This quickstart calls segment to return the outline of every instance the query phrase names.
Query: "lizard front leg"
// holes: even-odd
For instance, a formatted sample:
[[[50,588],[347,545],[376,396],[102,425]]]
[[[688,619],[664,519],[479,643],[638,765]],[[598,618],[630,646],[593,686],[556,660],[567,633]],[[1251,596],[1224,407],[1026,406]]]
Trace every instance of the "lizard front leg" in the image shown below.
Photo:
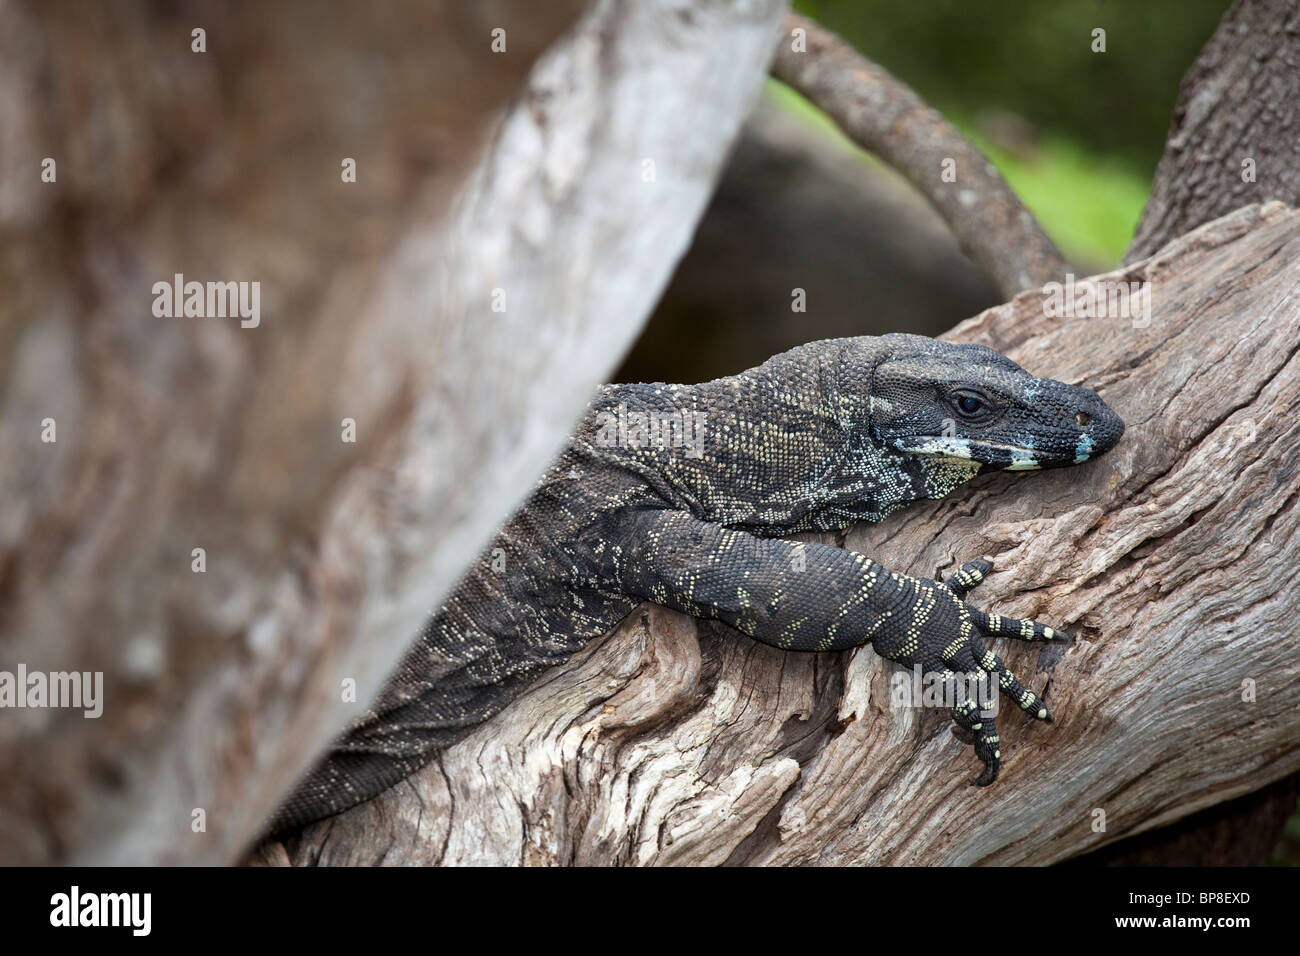
[[[1025,711],[1046,722],[1052,719],[1041,699],[1022,685],[997,656],[984,648],[983,635],[1008,634],[1046,640],[1058,633],[1036,622],[988,616],[962,600],[991,567],[986,561],[970,562],[945,583],[894,573],[864,555],[827,545],[763,538],[698,519],[684,511],[648,510],[633,511],[621,519],[620,538],[629,543],[617,560],[618,583],[629,594],[705,619],[719,619],[761,642],[789,651],[836,651],[871,643],[880,655],[909,667],[921,665],[923,673],[975,673],[986,675]],[[985,768],[975,783],[985,786],[997,778],[1000,754],[993,715],[967,701],[952,710],[955,724],[974,735],[975,749]]]

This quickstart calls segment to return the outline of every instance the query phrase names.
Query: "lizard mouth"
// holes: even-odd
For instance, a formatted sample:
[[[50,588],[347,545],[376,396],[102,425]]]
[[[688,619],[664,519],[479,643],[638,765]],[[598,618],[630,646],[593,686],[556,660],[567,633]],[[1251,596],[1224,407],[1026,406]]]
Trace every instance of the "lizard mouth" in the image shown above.
[[[910,439],[896,439],[894,445],[900,450],[909,454],[960,461],[968,461],[1006,470],[1029,470],[1041,468],[1040,452],[1024,446],[991,441],[940,436],[917,436]]]

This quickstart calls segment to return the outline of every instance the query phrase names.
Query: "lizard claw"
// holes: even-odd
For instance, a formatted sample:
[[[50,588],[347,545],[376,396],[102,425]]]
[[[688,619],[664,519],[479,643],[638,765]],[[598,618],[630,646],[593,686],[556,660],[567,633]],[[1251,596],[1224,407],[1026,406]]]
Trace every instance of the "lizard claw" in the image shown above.
[[[972,737],[976,754],[985,765],[979,776],[972,781],[973,785],[983,787],[990,785],[997,779],[1000,763],[999,738],[993,716],[980,711],[973,701],[965,700],[952,709],[952,718],[955,724],[954,733],[961,739],[963,734]]]
[[[988,761],[978,777],[971,780],[971,785],[978,787],[987,787],[996,781],[998,774],[998,760],[994,758]]]

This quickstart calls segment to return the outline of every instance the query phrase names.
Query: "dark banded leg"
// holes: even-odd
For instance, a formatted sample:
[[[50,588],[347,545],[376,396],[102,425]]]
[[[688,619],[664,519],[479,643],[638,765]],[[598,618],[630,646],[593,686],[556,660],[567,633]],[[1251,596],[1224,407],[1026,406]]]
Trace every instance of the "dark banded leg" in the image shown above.
[[[696,518],[685,512],[648,509],[627,514],[618,533],[630,543],[616,558],[613,575],[625,593],[704,619],[717,619],[762,642],[784,650],[817,652],[842,650],[869,643],[878,632],[901,633],[915,620],[910,578],[893,574],[866,556],[821,543],[764,538]],[[944,608],[949,617],[955,617],[952,608]]]

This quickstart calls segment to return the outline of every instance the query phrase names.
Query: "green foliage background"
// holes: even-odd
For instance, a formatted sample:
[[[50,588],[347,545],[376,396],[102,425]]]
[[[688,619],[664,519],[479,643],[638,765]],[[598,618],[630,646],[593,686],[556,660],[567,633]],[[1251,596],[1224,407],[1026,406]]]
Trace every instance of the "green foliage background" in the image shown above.
[[[1166,136],[1182,77],[1230,5],[1226,0],[979,0],[796,0],[796,9],[813,17],[913,87],[986,151],[1070,260],[1093,269],[1109,268],[1121,259],[1140,215]],[[995,132],[1008,116],[1018,118],[1032,137],[1031,145],[1001,142]],[[1093,52],[1093,29],[1105,29],[1106,53]]]

